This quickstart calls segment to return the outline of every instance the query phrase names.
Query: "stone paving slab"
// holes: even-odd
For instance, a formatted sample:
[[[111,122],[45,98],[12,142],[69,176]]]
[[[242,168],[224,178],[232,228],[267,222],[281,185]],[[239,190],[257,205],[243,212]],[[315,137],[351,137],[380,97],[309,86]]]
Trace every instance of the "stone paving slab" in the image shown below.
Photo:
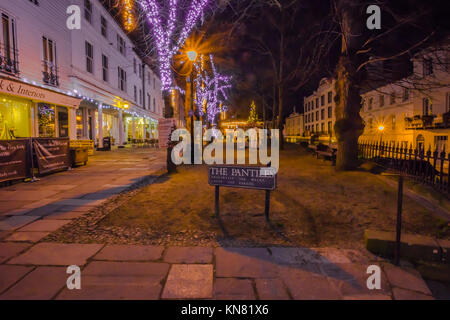
[[[0,296],[0,300],[48,300],[53,298],[66,284],[67,279],[69,275],[66,272],[66,268],[62,267],[38,267],[26,276],[6,292]]]
[[[17,229],[31,222],[40,218],[39,216],[12,216],[0,221],[0,230],[7,231],[9,231]]]
[[[0,200],[5,201],[5,200],[10,201],[22,200],[31,201],[35,201],[50,197],[61,191],[55,190],[39,190],[37,191],[29,191],[25,192],[17,191],[0,192]]]
[[[62,199],[64,200],[60,200],[54,203],[56,205],[60,205],[65,206],[63,205],[76,206],[88,206],[95,207],[100,205],[106,200],[95,200],[77,199]]]
[[[254,300],[256,299],[251,281],[247,279],[225,278],[217,278],[215,282],[214,291],[214,298],[218,300]]]
[[[335,288],[339,291],[342,296],[363,295],[363,294],[372,295],[376,294],[389,295],[391,289],[386,276],[381,269],[381,289],[371,290],[367,288],[367,280],[370,275],[366,273],[368,265],[352,263],[345,263],[341,264],[325,264],[320,266]]]
[[[4,239],[7,241],[14,241],[33,242],[37,242],[49,234],[51,233],[49,232],[23,232],[19,231],[10,235],[10,236]]]
[[[166,252],[164,257],[164,261],[171,263],[181,263],[192,264],[196,263],[205,264],[211,263],[213,258],[213,248],[209,247],[169,247]]]
[[[164,247],[160,246],[129,245],[107,245],[93,258],[96,260],[125,261],[152,261],[160,259],[164,250]]]
[[[81,290],[68,290],[66,287],[57,297],[57,299],[78,299],[87,300],[110,299],[114,300],[125,299],[158,299],[160,295],[162,287],[161,282],[166,276],[169,269],[169,265],[165,263],[143,262],[123,262],[93,261],[82,272],[82,277]]]
[[[24,227],[21,228],[17,231],[25,231],[40,232],[49,231],[47,232],[52,232],[57,230],[66,224],[70,222],[71,221],[57,220],[39,220],[29,224]]]
[[[50,243],[38,243],[26,252],[10,260],[8,264],[36,265],[59,266],[65,266],[76,265],[81,266],[85,264],[87,260],[101,249],[103,245],[99,244],[72,244]]]
[[[213,264],[207,264],[203,265],[197,264],[174,264],[171,268],[162,295],[162,299],[193,299],[212,298],[213,290]]]
[[[0,213],[0,216],[9,216],[22,215],[26,214],[33,209],[19,208],[21,209],[16,209],[6,212],[4,212]]]
[[[87,211],[83,212],[84,211],[56,211],[42,218],[45,220],[49,219],[58,220],[70,220],[75,219],[79,217],[84,215]]]
[[[270,255],[266,248],[215,248],[216,266],[216,277],[255,278],[272,278],[276,277],[278,273],[278,269],[277,265],[272,263]]]
[[[285,266],[280,268],[280,276],[287,287],[294,300],[334,300],[343,298],[338,291],[332,284],[326,276],[322,275],[299,268]]]
[[[6,201],[0,201],[0,214],[1,214],[17,209],[22,208],[27,205],[30,204],[30,201],[8,201],[4,200]]]
[[[390,282],[392,286],[402,288],[407,290],[416,291],[426,295],[432,295],[428,287],[425,282],[417,271],[412,269],[406,268],[400,268],[390,264],[384,264],[384,270],[387,276],[388,281]]]
[[[30,247],[32,245],[30,244],[15,243],[9,242],[0,242],[0,263],[2,263],[11,258],[17,255],[21,252]]]
[[[36,208],[32,209],[25,209],[30,211],[27,212],[26,215],[37,216],[45,216],[54,212],[57,211],[63,207],[60,205],[50,204],[48,204],[41,207]]]
[[[23,204],[22,208],[35,209],[51,204],[53,204],[59,199],[54,198],[51,198],[47,199],[42,199],[38,201],[28,202],[24,205]]]
[[[290,298],[287,292],[287,289],[283,283],[283,281],[279,279],[255,279],[256,288],[258,293],[259,299],[264,300],[289,300]]]
[[[32,267],[18,266],[0,265],[0,294],[4,291],[9,287],[19,280],[34,268]]]

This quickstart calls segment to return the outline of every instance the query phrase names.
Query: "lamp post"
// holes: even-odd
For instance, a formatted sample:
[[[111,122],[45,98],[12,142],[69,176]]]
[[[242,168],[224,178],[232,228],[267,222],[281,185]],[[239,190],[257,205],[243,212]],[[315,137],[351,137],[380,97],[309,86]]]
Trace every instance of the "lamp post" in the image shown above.
[[[380,146],[379,144],[380,151],[380,155],[383,155],[383,151],[385,150],[381,150],[382,148],[382,136],[384,129],[385,129],[383,125],[382,124],[378,126],[378,130],[380,131]]]
[[[187,52],[187,56],[190,62],[191,61],[192,62],[192,66],[189,78],[190,80],[190,106],[191,108],[190,113],[191,124],[190,122],[191,132],[191,164],[194,164],[194,95],[193,91],[194,91],[193,77],[194,69],[193,64],[196,60],[198,55],[196,51],[195,50],[191,50]]]

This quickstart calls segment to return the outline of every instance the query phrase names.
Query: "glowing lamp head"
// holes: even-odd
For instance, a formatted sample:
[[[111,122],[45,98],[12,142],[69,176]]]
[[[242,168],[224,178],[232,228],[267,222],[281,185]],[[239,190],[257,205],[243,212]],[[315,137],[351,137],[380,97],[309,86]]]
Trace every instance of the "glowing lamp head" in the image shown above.
[[[126,103],[124,106],[125,109],[128,109],[129,107],[128,103],[127,105]]]
[[[383,125],[380,125],[378,128],[378,129],[380,132],[384,130],[385,129]]]
[[[194,62],[197,58],[198,55],[196,51],[195,50],[191,50],[187,52],[188,59],[192,62]]]

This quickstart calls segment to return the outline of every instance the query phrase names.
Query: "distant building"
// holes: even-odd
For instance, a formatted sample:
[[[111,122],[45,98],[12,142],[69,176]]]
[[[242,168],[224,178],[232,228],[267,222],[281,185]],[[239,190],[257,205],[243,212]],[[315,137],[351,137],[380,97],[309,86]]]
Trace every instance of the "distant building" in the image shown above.
[[[418,53],[413,59],[413,74],[405,78],[362,94],[362,104],[361,115],[365,123],[365,130],[359,141],[375,141],[394,142],[406,146],[416,148],[434,149],[450,151],[448,140],[450,133],[450,82],[448,50],[436,51],[431,47]]]
[[[293,136],[303,136],[304,132],[305,132],[304,127],[304,115],[298,113],[294,111],[290,116],[286,118],[285,131],[285,135],[286,137]]]
[[[335,104],[334,100],[335,92],[335,79],[323,78],[319,83],[319,87],[309,96],[304,98],[304,118],[305,134],[309,136],[313,134],[325,136],[334,136],[335,110]]]

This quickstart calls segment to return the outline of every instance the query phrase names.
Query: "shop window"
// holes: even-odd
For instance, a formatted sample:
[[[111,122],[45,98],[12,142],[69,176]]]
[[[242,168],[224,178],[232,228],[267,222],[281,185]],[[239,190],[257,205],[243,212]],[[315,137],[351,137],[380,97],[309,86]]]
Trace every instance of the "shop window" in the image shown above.
[[[81,139],[84,138],[84,134],[83,129],[84,129],[83,118],[83,109],[77,109],[76,112],[76,125],[77,135],[77,139]]]
[[[30,137],[30,119],[31,101],[23,99],[0,97],[0,140],[7,140],[17,138]]]
[[[38,119],[39,133],[39,137],[54,137],[55,135],[55,111],[54,106],[49,105],[47,104],[39,103],[38,106]]]
[[[58,122],[58,137],[68,137],[69,135],[69,126],[68,115],[68,111],[66,107],[57,107],[57,112],[58,112],[57,116]]]

